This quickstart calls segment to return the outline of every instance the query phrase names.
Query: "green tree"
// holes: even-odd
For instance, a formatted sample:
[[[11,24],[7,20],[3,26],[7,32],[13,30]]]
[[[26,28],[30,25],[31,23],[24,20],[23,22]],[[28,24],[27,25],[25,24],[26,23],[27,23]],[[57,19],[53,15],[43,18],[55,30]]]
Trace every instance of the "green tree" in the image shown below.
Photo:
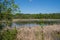
[[[12,21],[12,14],[18,10],[18,6],[15,4],[14,0],[0,0],[0,22],[2,22],[5,21],[6,23],[7,24]],[[1,24],[2,24],[3,23],[1,23]]]

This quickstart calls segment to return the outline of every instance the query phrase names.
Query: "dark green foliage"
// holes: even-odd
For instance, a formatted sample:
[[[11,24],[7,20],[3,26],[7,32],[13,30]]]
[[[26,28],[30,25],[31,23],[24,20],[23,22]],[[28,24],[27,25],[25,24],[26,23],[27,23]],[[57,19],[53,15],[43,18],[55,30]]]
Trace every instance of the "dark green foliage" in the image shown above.
[[[0,0],[0,20],[1,24],[4,22],[6,22],[4,23],[8,26],[12,21],[13,17],[12,14],[13,16],[12,12],[13,14],[15,10],[15,12],[18,10],[18,6],[15,4],[14,0]],[[2,28],[2,25],[1,26],[0,24],[0,28]]]
[[[14,0],[0,0],[0,20],[12,20],[12,13],[18,9],[17,5],[15,4]]]
[[[12,30],[14,29],[11,30],[7,29],[8,30],[3,30],[3,32],[1,32],[0,36],[0,40],[16,40],[17,30],[16,29]]]
[[[2,23],[1,22],[0,25],[0,31],[3,27]]]
[[[60,13],[56,13],[46,14],[22,14],[18,13],[17,15],[16,13],[13,17],[16,19],[60,19]]]

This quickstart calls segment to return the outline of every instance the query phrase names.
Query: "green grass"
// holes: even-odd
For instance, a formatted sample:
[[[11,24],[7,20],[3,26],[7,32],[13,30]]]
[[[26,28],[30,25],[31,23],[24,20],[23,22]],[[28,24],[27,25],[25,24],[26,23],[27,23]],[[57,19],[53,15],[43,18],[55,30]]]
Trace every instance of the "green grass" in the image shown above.
[[[17,30],[15,29],[9,30],[11,29],[6,29],[8,30],[3,30],[3,32],[1,32],[0,36],[0,40],[16,40],[16,38]]]

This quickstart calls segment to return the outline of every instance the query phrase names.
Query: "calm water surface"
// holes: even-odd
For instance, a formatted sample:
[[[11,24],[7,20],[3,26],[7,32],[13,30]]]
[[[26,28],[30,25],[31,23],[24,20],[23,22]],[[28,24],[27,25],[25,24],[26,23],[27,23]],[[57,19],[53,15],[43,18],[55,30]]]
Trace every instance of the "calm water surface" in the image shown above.
[[[60,24],[60,21],[54,22],[56,21],[48,21],[42,22],[38,21],[30,22],[21,22],[17,21],[19,22],[14,22],[12,23],[12,27],[31,27],[42,26],[51,25],[56,24]]]

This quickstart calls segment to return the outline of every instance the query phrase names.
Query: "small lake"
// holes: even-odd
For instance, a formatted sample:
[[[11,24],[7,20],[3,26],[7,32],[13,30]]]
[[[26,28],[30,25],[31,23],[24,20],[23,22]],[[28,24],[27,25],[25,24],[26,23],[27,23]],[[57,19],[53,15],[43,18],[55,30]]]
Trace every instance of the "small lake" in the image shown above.
[[[60,24],[60,21],[30,21],[26,22],[28,21],[20,22],[22,21],[16,21],[18,22],[13,22],[12,25],[12,27],[31,27],[42,26],[51,25],[56,24]]]
[[[60,24],[60,20],[58,21],[18,21],[7,24],[11,27],[32,27],[43,26],[51,25],[56,24]],[[6,26],[6,23],[4,21],[3,25]]]

